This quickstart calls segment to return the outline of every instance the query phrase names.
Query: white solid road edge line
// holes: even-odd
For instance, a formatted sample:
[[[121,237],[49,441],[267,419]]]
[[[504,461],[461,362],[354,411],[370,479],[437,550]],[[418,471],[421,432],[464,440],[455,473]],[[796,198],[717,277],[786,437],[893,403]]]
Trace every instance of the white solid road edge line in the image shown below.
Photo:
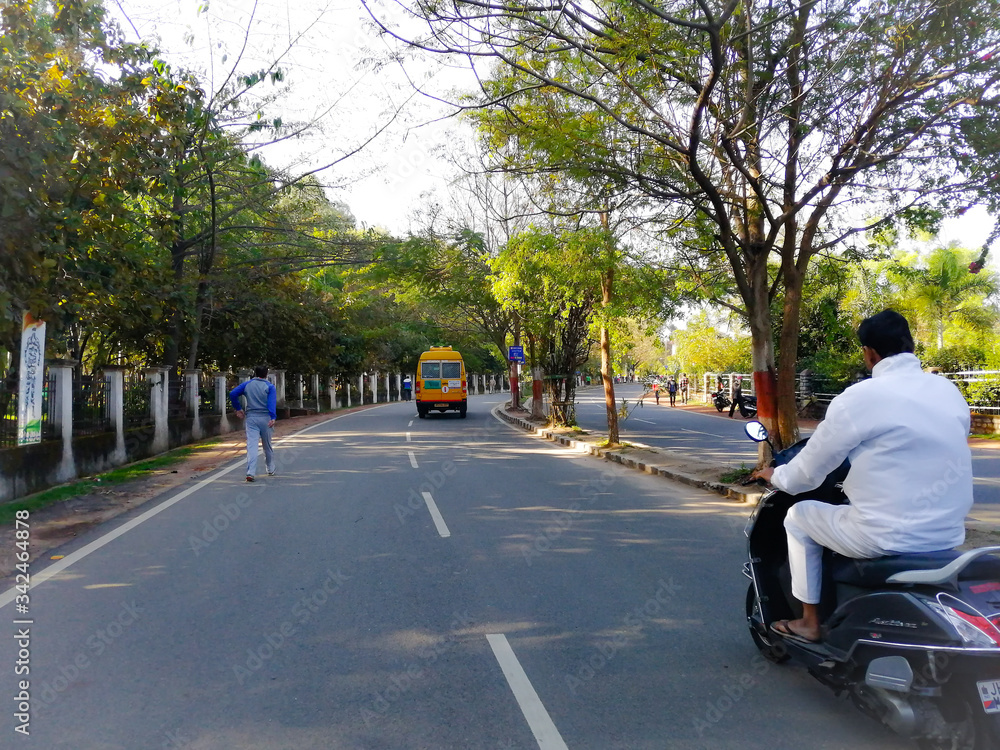
[[[233,470],[245,465],[246,460],[244,456],[234,460],[231,465],[220,470],[119,527],[47,567],[40,572],[31,574],[31,589],[53,577],[75,563],[121,536],[137,526]],[[298,431],[275,442],[276,446],[302,435],[306,432],[336,420],[352,415],[354,413],[337,416]],[[0,609],[13,602],[18,592],[15,586],[0,594]]]
[[[443,538],[450,537],[450,532],[430,492],[424,491],[422,494],[436,528],[439,534]]]
[[[507,640],[504,634],[487,634],[487,639],[529,726],[541,750],[568,750],[567,746],[534,689]]]
[[[419,468],[415,455],[413,451],[408,451],[409,458],[412,468]]]

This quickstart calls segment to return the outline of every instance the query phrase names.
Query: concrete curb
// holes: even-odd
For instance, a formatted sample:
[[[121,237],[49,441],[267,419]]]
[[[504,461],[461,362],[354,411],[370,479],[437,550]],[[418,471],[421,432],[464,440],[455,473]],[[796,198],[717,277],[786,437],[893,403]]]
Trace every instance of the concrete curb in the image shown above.
[[[551,429],[540,427],[521,417],[508,413],[501,404],[493,409],[493,413],[511,425],[549,441],[647,473],[680,482],[686,485],[711,491],[735,502],[755,504],[763,492],[758,489],[751,489],[703,479],[699,477],[672,467],[651,463],[628,456],[620,449],[609,450],[598,446],[588,441],[557,434]],[[679,456],[672,456],[678,460],[682,460],[689,466],[695,465],[708,470],[717,469],[717,465]],[[666,458],[672,455],[659,449],[637,443],[630,443],[632,447],[662,455]]]
[[[542,438],[635,469],[715,493],[739,503],[755,504],[764,492],[758,488],[745,488],[702,479],[675,468],[648,463],[625,455],[619,450],[601,448],[587,441],[556,434],[554,430],[537,426],[525,419],[508,413],[501,404],[493,409],[493,413],[511,425]],[[682,456],[678,456],[657,448],[637,443],[629,443],[634,447],[683,461],[688,466],[696,465],[704,469],[718,469],[717,465]],[[970,517],[965,524],[968,530],[1000,535],[1000,525],[986,521],[980,521]]]

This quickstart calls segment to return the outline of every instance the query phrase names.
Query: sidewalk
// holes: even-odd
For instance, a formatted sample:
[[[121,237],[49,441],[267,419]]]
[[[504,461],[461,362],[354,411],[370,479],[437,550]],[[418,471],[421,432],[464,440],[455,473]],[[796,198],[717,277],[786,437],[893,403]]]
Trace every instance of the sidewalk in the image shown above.
[[[613,449],[603,447],[607,441],[606,434],[592,433],[575,428],[554,428],[534,423],[528,419],[529,411],[511,412],[506,404],[495,407],[494,412],[505,421],[537,436],[586,453],[647,473],[713,492],[739,503],[755,505],[763,492],[761,487],[753,485],[746,487],[721,482],[721,477],[729,468],[666,450],[632,442],[625,446]],[[975,508],[967,520],[967,538],[963,549],[985,546],[1000,546],[1000,507],[983,506]],[[712,404],[694,403],[670,407],[667,399],[661,397],[661,403],[657,407],[651,392],[643,396],[644,406],[655,408],[674,408],[719,416]],[[977,438],[969,438],[970,445],[1000,450],[1000,441]],[[812,430],[820,423],[816,420],[799,419],[800,429]]]

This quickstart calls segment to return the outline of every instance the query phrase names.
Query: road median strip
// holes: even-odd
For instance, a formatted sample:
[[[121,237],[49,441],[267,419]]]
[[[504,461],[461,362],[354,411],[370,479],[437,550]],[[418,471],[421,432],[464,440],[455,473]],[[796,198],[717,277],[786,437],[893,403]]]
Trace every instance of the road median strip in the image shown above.
[[[565,434],[558,428],[540,426],[516,414],[511,414],[502,406],[494,407],[494,414],[508,423],[544,439],[650,474],[660,476],[694,487],[706,489],[736,502],[745,503],[755,503],[762,493],[759,487],[742,487],[725,483],[711,477],[720,475],[724,470],[715,464],[672,453],[643,444],[631,442],[620,447],[610,448],[600,445],[602,436],[586,432]]]

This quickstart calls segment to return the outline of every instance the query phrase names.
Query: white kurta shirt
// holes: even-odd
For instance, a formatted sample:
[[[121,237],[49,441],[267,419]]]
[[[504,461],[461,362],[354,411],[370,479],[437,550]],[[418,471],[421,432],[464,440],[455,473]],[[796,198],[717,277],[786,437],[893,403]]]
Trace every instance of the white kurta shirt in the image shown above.
[[[948,549],[964,542],[965,518],[973,504],[971,452],[967,441],[970,425],[970,409],[955,385],[942,376],[923,372],[916,356],[906,353],[884,358],[873,367],[872,378],[853,385],[831,402],[825,418],[800,454],[788,464],[775,468],[771,484],[794,495],[817,487],[828,473],[849,457],[852,466],[843,488],[851,503],[845,522],[857,534],[887,551],[920,552]]]

